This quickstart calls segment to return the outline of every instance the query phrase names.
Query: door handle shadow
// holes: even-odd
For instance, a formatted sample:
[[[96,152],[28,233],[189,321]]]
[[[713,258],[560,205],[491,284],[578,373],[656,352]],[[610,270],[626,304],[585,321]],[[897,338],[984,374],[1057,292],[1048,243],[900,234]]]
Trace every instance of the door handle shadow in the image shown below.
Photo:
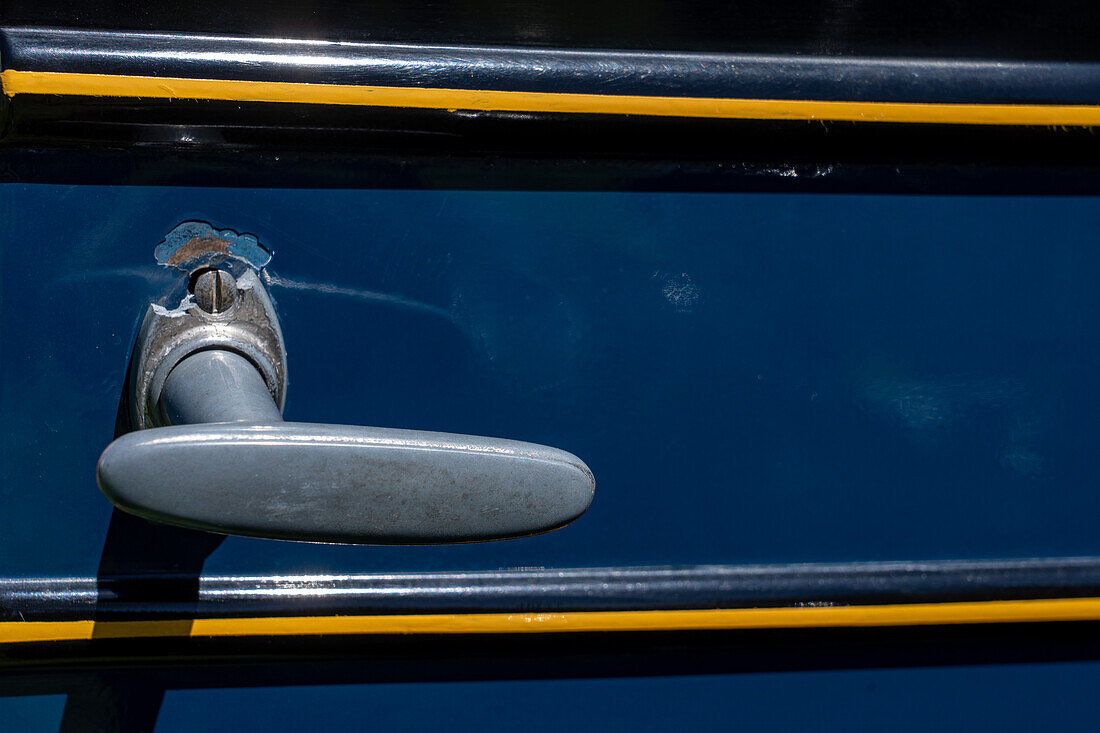
[[[199,582],[206,559],[224,540],[226,536],[151,523],[114,508],[97,569],[97,592],[93,614],[92,640],[111,638],[118,635],[107,621],[141,617],[143,612],[154,605],[163,610],[167,601],[176,612],[173,633],[189,636],[198,599]],[[154,682],[135,684],[133,679],[120,680],[114,677],[98,677],[93,684],[80,686],[68,692],[60,728],[61,732],[122,730],[143,733],[154,729],[165,692],[165,687]],[[116,419],[115,438],[131,431],[128,390],[123,390]]]
[[[170,620],[173,636],[189,637],[198,600],[199,582],[206,559],[224,540],[225,536],[155,524],[114,509],[97,572],[97,596],[93,616],[92,641],[117,638],[119,631],[108,621],[142,617],[148,609],[171,607],[176,617]],[[61,733],[92,730],[123,730],[141,733],[154,729],[165,689],[152,683],[135,685],[131,679],[123,683],[112,678],[100,678],[97,684],[69,692],[60,728]]]

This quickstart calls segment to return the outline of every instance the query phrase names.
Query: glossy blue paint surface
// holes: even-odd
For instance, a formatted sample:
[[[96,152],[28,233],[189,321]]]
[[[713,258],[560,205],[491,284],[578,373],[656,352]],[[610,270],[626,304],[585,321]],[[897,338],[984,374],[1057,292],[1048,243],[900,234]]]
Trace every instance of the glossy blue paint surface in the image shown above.
[[[1093,731],[1100,721],[1093,699],[1098,663],[1054,663],[1048,664],[664,677],[472,682],[450,682],[168,690],[154,728],[159,733],[200,730],[231,733],[310,729],[328,731],[375,729],[411,731],[500,731],[625,730],[635,731],[706,730],[772,731],[865,730],[925,731],[930,729],[1020,731],[1056,728],[1061,731]],[[0,698],[0,719],[8,730],[57,731],[65,703],[64,694]]]
[[[156,733],[202,730],[238,733],[269,730],[274,721],[295,729],[352,730],[377,726],[406,731],[514,731],[613,730],[636,731],[705,730],[771,731],[864,730],[923,731],[939,729],[1017,731],[1048,729],[1091,732],[1100,722],[1093,691],[1100,665],[1090,663],[982,667],[876,670],[610,679],[394,684],[186,691],[170,691],[164,698]]]
[[[0,697],[0,720],[5,729],[27,733],[55,733],[59,729],[66,701],[66,694],[54,694],[52,695],[31,695],[15,697]]]
[[[1100,437],[1099,247],[1100,209],[1092,199],[743,194],[473,192],[34,186],[0,186],[0,502],[0,576],[94,575],[111,511],[93,483],[95,458],[111,438],[127,358],[144,306],[168,293],[174,276],[154,264],[153,249],[177,223],[191,218],[255,235],[276,252],[269,268],[290,356],[287,418],[493,435],[559,446],[584,458],[598,477],[596,500],[586,516],[561,532],[507,543],[421,548],[336,547],[229,538],[208,558],[204,573],[229,573],[1036,556],[1100,554],[1097,441]]]

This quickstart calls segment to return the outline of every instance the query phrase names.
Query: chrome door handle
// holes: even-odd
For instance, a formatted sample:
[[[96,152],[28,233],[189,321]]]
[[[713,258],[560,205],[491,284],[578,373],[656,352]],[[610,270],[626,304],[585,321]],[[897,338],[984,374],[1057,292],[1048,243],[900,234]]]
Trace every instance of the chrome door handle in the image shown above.
[[[518,537],[557,529],[585,512],[595,492],[592,473],[579,458],[561,450],[522,442],[442,433],[350,426],[283,422],[279,403],[285,391],[285,364],[256,363],[284,353],[275,313],[259,280],[248,272],[228,300],[241,299],[239,319],[217,312],[217,300],[179,314],[148,313],[138,341],[131,390],[145,399],[134,411],[140,429],[120,437],[107,447],[96,466],[99,486],[110,501],[123,510],[159,522],[222,533],[317,542],[404,544],[467,542]],[[228,273],[220,273],[229,283],[238,285]]]

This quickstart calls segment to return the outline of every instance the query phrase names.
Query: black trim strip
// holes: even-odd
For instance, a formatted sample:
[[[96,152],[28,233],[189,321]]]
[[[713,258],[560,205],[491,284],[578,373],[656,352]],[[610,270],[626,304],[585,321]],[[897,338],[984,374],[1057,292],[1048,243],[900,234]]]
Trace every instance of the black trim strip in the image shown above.
[[[1100,63],[996,61],[679,53],[367,43],[349,43],[173,33],[143,33],[45,28],[7,28],[0,30],[0,56],[4,70],[378,86],[619,95],[874,102],[1100,104]]]
[[[101,675],[125,688],[201,689],[264,686],[414,682],[571,679],[891,668],[1100,660],[1100,624],[1094,622],[947,627],[681,632],[557,635],[334,637],[283,637],[273,644],[271,638],[211,639],[114,639],[72,643],[19,644],[0,649],[0,696],[78,693]]]
[[[89,619],[132,619],[486,612],[601,611],[894,604],[1088,597],[1100,597],[1100,557],[1001,561],[611,568],[433,573],[398,573],[332,576],[319,575],[215,577],[142,576],[129,578],[0,579],[0,620],[49,621]]]
[[[555,135],[551,124],[474,122],[482,127],[465,138],[446,134],[374,131],[367,150],[350,148],[367,135],[347,130],[311,130],[312,149],[290,148],[294,130],[222,130],[204,126],[104,125],[90,129],[103,136],[97,146],[42,146],[23,140],[23,146],[0,146],[0,182],[81,185],[142,185],[223,187],[577,191],[835,193],[967,195],[1095,195],[1100,193],[1100,176],[1090,131],[1002,130],[971,130],[965,135],[905,135],[895,129],[810,128],[820,135],[781,134],[772,128],[749,130],[733,149],[723,150],[718,126],[696,127],[694,135],[678,135],[671,121],[623,128],[586,126],[586,135]],[[678,141],[688,149],[653,151],[645,158],[633,152],[647,134],[650,140]],[[521,154],[492,152],[494,139],[545,147],[545,152]],[[62,137],[75,134],[72,123],[32,120],[27,125]],[[164,141],[182,133],[206,143]],[[242,146],[247,133],[260,133],[250,149]],[[137,110],[121,107],[112,110],[120,119]],[[219,120],[232,113],[225,107],[212,113]],[[386,142],[397,150],[390,152],[376,150]]]

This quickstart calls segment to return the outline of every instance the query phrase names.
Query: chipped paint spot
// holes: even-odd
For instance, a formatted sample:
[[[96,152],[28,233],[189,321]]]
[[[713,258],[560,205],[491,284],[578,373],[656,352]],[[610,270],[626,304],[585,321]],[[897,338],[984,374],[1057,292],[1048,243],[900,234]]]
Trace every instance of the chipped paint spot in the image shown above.
[[[210,253],[229,254],[229,240],[214,237],[193,237],[176,250],[168,259],[165,264],[177,266]]]
[[[173,229],[156,248],[154,252],[156,259],[162,266],[171,267],[187,272],[204,265],[212,265],[228,258],[243,262],[253,269],[260,270],[270,262],[273,253],[262,245],[256,236],[246,233],[239,233],[230,229],[217,230],[209,223],[198,221],[185,221]]]
[[[155,303],[150,304],[153,310],[159,316],[171,318],[176,318],[184,316],[189,309],[196,307],[197,304],[193,301],[193,294],[189,293],[180,301],[178,306],[173,309],[169,309]]]
[[[257,276],[253,271],[249,270],[240,277],[238,278],[236,283],[238,290],[243,291],[250,290],[260,283]]]

